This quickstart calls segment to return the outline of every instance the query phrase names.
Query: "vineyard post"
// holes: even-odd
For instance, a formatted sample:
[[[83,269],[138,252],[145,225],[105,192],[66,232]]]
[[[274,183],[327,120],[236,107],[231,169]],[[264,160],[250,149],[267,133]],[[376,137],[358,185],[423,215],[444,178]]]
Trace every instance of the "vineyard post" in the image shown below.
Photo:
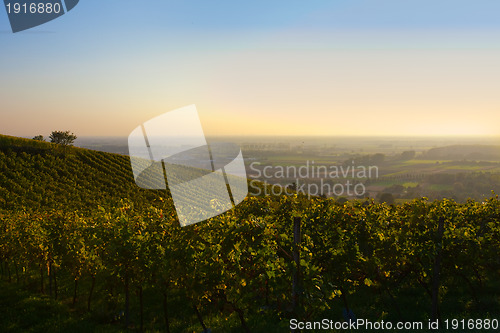
[[[442,251],[443,246],[442,242],[444,230],[444,217],[440,217],[438,223],[438,229],[436,239],[436,243],[438,247],[437,250],[436,257],[434,262],[432,282],[432,321],[439,319],[439,296],[440,278],[440,274]]]
[[[42,294],[46,293],[44,291],[44,268],[42,263],[40,266],[40,280],[41,292]]]
[[[93,293],[94,287],[95,289],[95,285],[96,277],[94,273],[92,276],[92,281],[88,297],[87,302],[87,311],[90,312],[91,310],[91,301]]]
[[[144,313],[143,308],[144,310],[143,297],[143,290],[142,283],[139,287],[139,291],[140,309],[140,332],[143,332],[144,330]]]
[[[163,293],[163,306],[166,329],[166,333],[170,333],[170,326],[168,314],[168,299],[167,288],[165,288],[165,290]]]
[[[300,296],[300,261],[299,244],[301,240],[301,229],[300,231],[301,224],[301,217],[294,217],[293,230],[294,234],[293,256],[295,264],[295,268],[293,276],[292,287],[292,308],[294,312],[295,312],[300,300],[299,294]]]
[[[129,278],[129,274],[128,270],[126,271],[125,272],[125,320],[125,327],[128,328],[130,324],[130,293],[129,284],[130,280]]]
[[[19,284],[20,279],[19,278],[18,267],[16,262],[14,263],[16,278],[16,282]]]
[[[57,301],[58,297],[58,286],[57,281],[56,268],[54,267],[52,267],[53,273],[54,289],[54,297]]]
[[[10,262],[6,261],[6,268],[8,275],[8,282],[11,283],[12,281],[11,277],[11,273],[9,265],[9,263]]]
[[[203,332],[207,332],[207,328],[204,322],[200,312],[199,311],[194,301],[193,299],[192,304],[198,319],[203,329]]]
[[[49,281],[49,291],[48,289],[49,296],[52,296],[52,289],[53,279],[52,266],[51,261],[49,261],[47,267],[47,273]]]
[[[77,294],[78,280],[75,276],[74,283],[74,289],[72,305],[74,306],[76,304]]]

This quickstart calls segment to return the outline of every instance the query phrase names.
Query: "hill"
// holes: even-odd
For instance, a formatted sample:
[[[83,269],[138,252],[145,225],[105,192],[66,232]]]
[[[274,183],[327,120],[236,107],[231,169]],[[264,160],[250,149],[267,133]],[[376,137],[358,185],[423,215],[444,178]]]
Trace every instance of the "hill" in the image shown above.
[[[433,159],[456,160],[492,160],[496,161],[500,160],[500,146],[488,145],[451,145],[453,146],[440,147],[429,149],[423,156],[424,159]]]
[[[135,185],[128,156],[97,151],[82,148],[70,147],[65,148],[52,143],[8,136],[0,135],[0,210],[17,210],[22,208],[39,209],[54,209],[59,208],[81,210],[85,210],[125,198],[129,199],[137,205],[149,205],[166,195],[165,191],[144,190]]]

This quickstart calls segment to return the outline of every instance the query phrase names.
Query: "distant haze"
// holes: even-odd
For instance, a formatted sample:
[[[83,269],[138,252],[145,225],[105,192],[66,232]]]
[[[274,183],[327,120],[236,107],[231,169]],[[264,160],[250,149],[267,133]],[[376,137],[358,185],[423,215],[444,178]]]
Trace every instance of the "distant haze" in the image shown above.
[[[321,152],[325,148],[356,153],[371,153],[375,152],[392,153],[396,151],[413,150],[421,152],[434,148],[458,145],[467,145],[471,147],[475,145],[491,146],[496,149],[500,144],[500,137],[490,137],[452,136],[444,137],[440,136],[412,137],[395,136],[387,137],[377,137],[361,136],[357,137],[345,136],[220,136],[218,137],[207,137],[208,143],[225,142],[236,143],[242,147],[244,153],[248,150],[259,150],[290,149],[293,153],[302,154],[296,150],[315,151]],[[90,149],[128,155],[127,137],[97,137],[80,137],[75,142],[76,146]]]

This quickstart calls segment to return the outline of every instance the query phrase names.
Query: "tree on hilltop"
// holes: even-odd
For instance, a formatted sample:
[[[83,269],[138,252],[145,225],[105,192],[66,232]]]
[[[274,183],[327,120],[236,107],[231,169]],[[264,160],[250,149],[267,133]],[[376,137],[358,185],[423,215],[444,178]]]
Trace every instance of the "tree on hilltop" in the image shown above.
[[[53,131],[50,135],[49,137],[52,143],[61,144],[59,145],[66,146],[72,146],[77,137],[74,133],[70,133],[70,131]]]
[[[32,140],[41,141],[45,141],[45,139],[43,135],[37,135],[31,139],[34,139]]]

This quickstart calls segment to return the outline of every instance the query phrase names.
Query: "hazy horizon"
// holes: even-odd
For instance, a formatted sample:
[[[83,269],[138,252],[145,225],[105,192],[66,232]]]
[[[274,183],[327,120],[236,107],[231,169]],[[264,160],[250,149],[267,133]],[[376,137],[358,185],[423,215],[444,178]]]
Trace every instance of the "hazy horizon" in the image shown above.
[[[414,150],[421,151],[436,147],[441,147],[457,145],[500,146],[500,137],[476,136],[418,136],[414,137],[402,136],[300,136],[226,136],[206,136],[208,144],[219,142],[229,142],[236,143],[240,145],[266,144],[276,145],[277,149],[281,145],[288,145],[291,147],[309,147],[312,151],[322,147],[335,147],[339,149],[352,149],[364,153],[367,151],[383,151],[395,148],[406,150]],[[124,136],[81,136],[75,142],[76,146],[85,148],[128,154],[128,138]]]

